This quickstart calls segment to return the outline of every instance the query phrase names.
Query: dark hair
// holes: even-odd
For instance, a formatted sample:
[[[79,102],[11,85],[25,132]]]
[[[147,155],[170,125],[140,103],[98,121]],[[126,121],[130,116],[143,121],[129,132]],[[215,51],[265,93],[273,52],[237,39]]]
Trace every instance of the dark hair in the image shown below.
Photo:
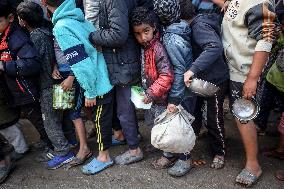
[[[194,6],[191,1],[192,0],[179,0],[179,2],[181,10],[181,19],[188,20],[189,20],[196,16],[196,14]]]
[[[137,26],[143,24],[148,24],[153,27],[155,27],[155,20],[153,14],[151,14],[150,10],[144,7],[136,7],[132,12],[130,22],[132,27]]]
[[[0,17],[8,17],[9,15],[14,13],[14,10],[10,4],[9,1],[4,1],[0,3]]]
[[[36,28],[41,27],[43,23],[44,15],[43,11],[40,5],[36,3],[29,1],[25,1],[21,3],[20,3],[18,7],[17,8],[17,15],[23,20],[32,28]]]
[[[66,0],[45,0],[45,2],[46,4],[51,6],[54,7],[58,7]]]

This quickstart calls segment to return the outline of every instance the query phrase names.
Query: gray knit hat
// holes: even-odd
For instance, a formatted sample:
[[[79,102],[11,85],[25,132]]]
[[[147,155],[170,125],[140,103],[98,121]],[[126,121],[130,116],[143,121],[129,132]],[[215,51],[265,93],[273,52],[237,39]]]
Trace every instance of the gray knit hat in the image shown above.
[[[179,22],[181,13],[180,12],[180,8],[178,0],[155,0],[153,1],[154,5],[154,10],[155,12],[158,16],[163,24],[169,25],[176,22]]]

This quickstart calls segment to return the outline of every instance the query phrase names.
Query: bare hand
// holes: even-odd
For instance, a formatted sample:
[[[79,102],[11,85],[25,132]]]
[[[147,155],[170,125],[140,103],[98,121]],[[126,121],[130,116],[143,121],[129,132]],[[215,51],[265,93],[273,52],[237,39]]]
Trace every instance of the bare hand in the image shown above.
[[[72,88],[74,79],[75,79],[74,76],[68,76],[68,78],[64,80],[61,84],[62,89],[65,91],[67,91],[71,89]]]
[[[176,105],[172,104],[168,104],[167,108],[168,112],[173,113],[177,112],[178,110]]]
[[[186,86],[189,87],[192,81],[192,76],[195,74],[190,70],[188,70],[188,71],[184,73],[184,81]]]
[[[211,0],[212,2],[221,8],[223,7],[225,0]]]
[[[152,102],[152,100],[151,99],[146,96],[148,95],[144,95],[143,103],[144,102],[146,104],[148,104]]]
[[[226,1],[223,6],[221,10],[221,12],[225,12],[224,13],[226,12],[228,7],[230,3],[230,1]]]
[[[92,107],[96,105],[96,98],[92,99],[85,98],[85,107]]]
[[[243,97],[247,99],[251,99],[252,97],[256,95],[257,83],[257,79],[253,79],[247,78],[243,86]]]
[[[95,45],[95,47],[98,52],[102,52],[103,50],[101,46]]]
[[[52,78],[55,79],[62,79],[62,77],[58,69],[56,68],[55,67],[52,74]]]

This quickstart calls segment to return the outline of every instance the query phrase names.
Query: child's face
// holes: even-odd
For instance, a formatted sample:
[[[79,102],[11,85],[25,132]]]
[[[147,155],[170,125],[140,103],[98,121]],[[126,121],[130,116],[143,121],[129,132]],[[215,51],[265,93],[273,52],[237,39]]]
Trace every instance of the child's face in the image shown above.
[[[140,44],[145,47],[145,46],[149,45],[150,41],[154,38],[154,33],[156,29],[156,28],[148,24],[140,24],[142,25],[135,26],[133,27],[134,33],[135,36],[139,44]]]
[[[14,17],[11,13],[8,17],[0,17],[0,34],[2,34],[8,27],[10,23],[14,21]]]

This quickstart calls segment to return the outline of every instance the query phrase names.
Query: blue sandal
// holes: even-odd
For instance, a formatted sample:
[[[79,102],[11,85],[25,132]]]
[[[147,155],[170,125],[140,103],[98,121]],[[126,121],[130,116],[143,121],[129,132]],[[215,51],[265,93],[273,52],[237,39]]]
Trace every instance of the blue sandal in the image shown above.
[[[112,166],[115,163],[111,160],[110,162],[104,162],[98,161],[95,157],[92,161],[84,166],[83,166],[82,170],[83,174],[89,175],[93,175],[98,173]]]
[[[112,146],[125,145],[126,144],[126,140],[120,140],[116,139],[113,135],[112,137]]]

